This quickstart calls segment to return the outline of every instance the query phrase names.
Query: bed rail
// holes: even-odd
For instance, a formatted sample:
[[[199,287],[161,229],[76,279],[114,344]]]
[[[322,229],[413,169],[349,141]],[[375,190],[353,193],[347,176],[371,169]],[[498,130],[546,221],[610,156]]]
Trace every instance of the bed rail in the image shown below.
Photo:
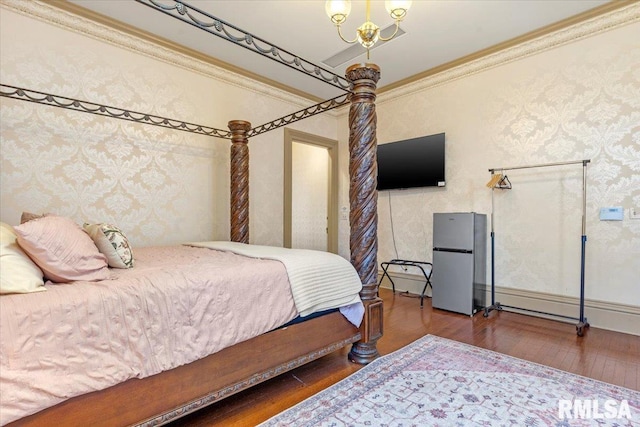
[[[136,0],[137,2],[152,8],[211,34],[217,36],[269,59],[280,63],[340,89],[349,92],[351,84],[348,80],[322,67],[304,59],[259,37],[252,34],[182,1],[174,0],[173,4],[169,5],[163,4],[154,0]]]
[[[174,119],[157,116],[147,113],[138,112],[118,107],[109,106],[97,103],[66,97],[0,83],[0,96],[56,107],[129,121],[141,123],[220,138],[231,139],[231,132],[207,126],[195,124]]]

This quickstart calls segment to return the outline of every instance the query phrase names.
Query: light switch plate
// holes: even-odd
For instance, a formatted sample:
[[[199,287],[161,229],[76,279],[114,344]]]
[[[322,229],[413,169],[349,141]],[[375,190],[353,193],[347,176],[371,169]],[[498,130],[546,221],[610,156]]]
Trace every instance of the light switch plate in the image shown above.
[[[341,207],[340,218],[342,220],[348,220],[349,218],[349,208],[345,206]]]
[[[640,219],[640,208],[630,208],[629,211],[629,219]]]
[[[600,209],[600,221],[622,221],[624,218],[624,209],[621,207],[604,207]]]

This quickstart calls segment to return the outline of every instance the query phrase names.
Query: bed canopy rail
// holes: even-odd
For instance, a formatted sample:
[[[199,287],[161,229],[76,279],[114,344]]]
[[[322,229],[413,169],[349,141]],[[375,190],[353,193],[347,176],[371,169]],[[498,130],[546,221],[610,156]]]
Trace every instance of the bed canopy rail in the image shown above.
[[[340,89],[349,92],[352,85],[347,79],[300,57],[267,41],[180,0],[174,0],[171,5],[163,4],[155,0],[135,0],[140,3],[165,14],[251,51],[269,59],[280,63]],[[228,31],[229,28],[239,35],[235,35]]]
[[[85,101],[14,86],[7,85],[0,83],[0,96],[36,103],[103,116],[129,121],[157,126],[220,138],[231,139],[231,132],[227,130],[222,130],[207,126],[195,124],[174,119],[157,116],[147,113],[142,113],[118,107],[109,106],[93,102]]]
[[[318,114],[346,105],[350,102],[351,93],[346,93],[306,108],[264,124],[252,128],[248,133],[248,137],[253,137],[287,125],[314,115]]]
[[[82,112],[129,121],[157,126],[224,139],[233,139],[232,131],[219,129],[210,126],[194,124],[176,119],[158,116],[148,113],[143,113],[117,107],[97,103],[4,84],[0,83],[0,96],[10,98]],[[247,133],[247,137],[253,137],[348,104],[350,100],[350,93],[346,93],[303,109],[250,129]]]

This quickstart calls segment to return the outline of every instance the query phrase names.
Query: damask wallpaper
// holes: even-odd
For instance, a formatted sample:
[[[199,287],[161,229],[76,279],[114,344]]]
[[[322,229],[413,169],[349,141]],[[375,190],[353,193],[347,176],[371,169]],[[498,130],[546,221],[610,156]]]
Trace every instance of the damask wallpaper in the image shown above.
[[[488,64],[463,74],[457,70],[428,78],[409,87],[378,96],[378,143],[383,143],[442,132],[446,132],[446,187],[379,192],[378,261],[400,258],[431,261],[432,251],[432,216],[434,212],[478,212],[490,215],[492,211],[491,192],[485,185],[491,179],[488,169],[590,159],[587,169],[586,229],[586,299],[629,305],[630,311],[640,312],[640,220],[629,219],[628,209],[640,207],[640,8],[636,4],[632,9],[630,23],[586,37],[576,28],[576,40],[550,45],[539,52],[526,45],[506,63]],[[493,209],[496,241],[495,269],[497,286],[577,298],[579,294],[582,221],[582,164],[559,167],[506,171],[514,187],[510,190],[496,190]],[[621,222],[599,221],[600,207],[623,206],[626,218]],[[341,117],[340,131],[346,126],[346,117]],[[349,136],[343,132],[340,139],[347,140]]]
[[[77,222],[112,222],[120,227],[135,246],[177,243],[187,241],[229,238],[229,141],[29,103],[0,97],[0,136],[1,172],[0,219],[10,224],[18,224],[22,211],[54,213],[71,217]],[[244,119],[258,125],[308,106],[309,102],[258,83],[244,80],[228,72],[121,34],[38,2],[4,1],[0,20],[0,79],[3,83],[210,126],[225,129],[229,120]],[[250,143],[250,238],[253,243],[281,245],[283,238],[283,133],[281,129],[252,139]],[[336,117],[326,115],[298,123],[291,127],[325,136],[336,135]]]

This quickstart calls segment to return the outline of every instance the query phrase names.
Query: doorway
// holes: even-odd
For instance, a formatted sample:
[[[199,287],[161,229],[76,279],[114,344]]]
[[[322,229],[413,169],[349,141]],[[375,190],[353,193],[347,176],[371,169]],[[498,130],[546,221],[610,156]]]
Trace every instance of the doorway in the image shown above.
[[[338,141],[286,128],[285,133],[284,166],[284,246],[290,248],[313,249],[338,253]]]

